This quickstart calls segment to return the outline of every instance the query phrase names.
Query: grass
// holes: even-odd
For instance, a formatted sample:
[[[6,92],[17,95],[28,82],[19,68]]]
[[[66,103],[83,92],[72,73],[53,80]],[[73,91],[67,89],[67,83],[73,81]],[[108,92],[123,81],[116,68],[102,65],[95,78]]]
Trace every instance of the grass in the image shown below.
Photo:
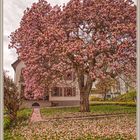
[[[98,114],[103,114],[118,113],[129,113],[136,112],[136,107],[125,106],[115,105],[91,105],[90,107],[91,113]],[[47,116],[52,116],[58,114],[60,115],[58,116],[60,116],[67,113],[67,114],[70,113],[74,113],[79,112],[79,107],[66,107],[64,108],[45,108],[41,109],[41,111],[42,115]]]
[[[23,125],[27,126],[26,120],[27,121],[31,115],[32,110],[30,109],[22,109],[18,111],[17,114],[17,118],[16,122],[12,123],[11,124],[9,117],[8,119],[8,114],[7,116],[5,112],[4,115],[4,140],[24,140],[23,138],[17,135],[13,136],[11,132],[11,128],[13,129],[17,126],[22,122],[22,126]]]
[[[22,109],[18,111],[17,114],[17,118],[26,120],[27,119],[28,119],[32,112],[32,110],[30,109]]]
[[[41,137],[43,140],[43,137],[47,140],[49,136],[47,135],[51,135],[50,136],[49,140],[59,140],[60,136],[66,133],[67,133],[73,133],[68,135],[75,135],[76,132],[80,136],[75,139],[76,140],[125,140],[124,137],[116,135],[111,137],[112,138],[103,137],[99,135],[98,134],[96,138],[91,135],[89,135],[93,133],[88,134],[89,130],[82,135],[81,136],[80,131],[82,132],[84,128],[81,127],[85,127],[85,131],[88,127],[86,126],[92,125],[93,128],[94,124],[90,121],[86,120],[82,121],[77,121],[73,122],[68,119],[66,122],[62,121],[51,121],[44,123],[45,122],[30,124],[29,126],[28,120],[31,114],[32,110],[30,109],[23,109],[19,111],[18,112],[17,117],[17,121],[14,125],[10,125],[10,127],[7,127],[4,132],[4,140],[26,140],[26,136],[27,137],[29,137],[27,139],[37,139],[41,140]],[[122,113],[129,113],[134,112],[136,111],[136,107],[125,106],[115,105],[93,105],[93,103],[90,107],[91,111],[91,113],[99,114]],[[41,109],[41,114],[44,116],[51,116],[59,114],[59,115],[63,117],[63,116],[71,114],[78,114],[79,110],[79,107],[66,107],[62,108],[45,108]],[[102,119],[98,126],[98,128],[101,124],[101,128],[106,126],[107,123],[106,120]],[[6,114],[4,118],[4,123],[6,123],[7,119],[7,118]],[[115,123],[114,126],[117,125],[119,126],[116,121],[115,122],[113,118],[112,122]],[[59,132],[59,128],[56,127],[62,127],[61,129],[65,132]],[[131,121],[134,125],[134,119],[131,119],[130,123]],[[69,127],[72,127],[70,132],[69,131]],[[93,120],[96,126],[97,122]],[[76,127],[74,131],[72,128],[74,127]],[[54,139],[50,137],[53,135]],[[118,120],[118,123],[120,123],[120,120]],[[109,126],[112,123],[108,123]],[[45,133],[43,132],[45,129]],[[129,129],[128,125],[127,128]],[[129,123],[129,121],[126,122]],[[130,138],[131,137],[127,138],[130,139]],[[110,121],[112,120],[107,120]],[[65,129],[63,128],[66,127]]]
[[[17,122],[18,123],[20,121],[28,120],[28,119],[31,114],[32,110],[30,109],[22,109],[18,111],[17,114],[17,121],[13,124],[11,124],[10,119],[6,113],[4,110],[5,113],[4,114],[4,129],[7,129],[11,126],[15,126]]]
[[[91,112],[98,113],[127,113],[136,112],[136,108],[134,107],[123,106],[115,105],[102,105],[98,106],[100,105],[95,105],[94,107],[94,105],[89,108],[91,108]]]
[[[48,115],[46,116],[50,115],[49,116],[53,115],[57,113],[62,114],[63,113],[67,113],[72,112],[70,113],[74,112],[78,112],[79,111],[78,107],[67,107],[63,108],[42,108],[41,110],[41,114],[44,115]]]
[[[112,101],[92,101],[91,100],[90,105],[116,105],[125,106],[136,107],[136,103],[134,102],[126,102]]]
[[[8,116],[4,116],[4,123],[3,121],[4,129],[5,129],[9,128],[11,124],[10,120]]]
[[[99,102],[95,104],[93,102],[90,106],[91,113],[98,114],[103,114],[120,113],[129,113],[136,112],[136,107],[130,106],[114,105],[115,104],[107,105],[109,104],[103,105],[96,105],[101,103],[99,103]],[[79,107],[66,107],[62,108],[45,108],[41,109],[41,114],[44,116],[51,116],[60,114],[58,115],[60,116],[64,114],[74,113],[79,112]],[[32,110],[30,109],[22,109],[17,112],[17,122],[20,121],[28,120],[31,114]],[[5,112],[4,119],[4,129],[5,129],[11,126],[10,120],[6,114]]]

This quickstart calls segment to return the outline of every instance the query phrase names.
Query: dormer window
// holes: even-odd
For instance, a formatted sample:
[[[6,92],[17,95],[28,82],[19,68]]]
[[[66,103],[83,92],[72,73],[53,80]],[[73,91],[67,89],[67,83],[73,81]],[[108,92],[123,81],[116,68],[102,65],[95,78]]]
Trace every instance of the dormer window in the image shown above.
[[[66,72],[68,73],[64,76],[64,80],[74,80],[75,79],[74,74],[74,72]]]

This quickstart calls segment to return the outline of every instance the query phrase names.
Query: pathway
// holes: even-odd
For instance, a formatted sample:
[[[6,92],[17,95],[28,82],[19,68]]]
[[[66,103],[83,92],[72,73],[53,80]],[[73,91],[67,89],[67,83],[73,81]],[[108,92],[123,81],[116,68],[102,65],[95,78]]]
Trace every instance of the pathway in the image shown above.
[[[40,109],[40,107],[35,107],[37,108],[33,108],[33,112],[30,120],[32,122],[44,121],[43,120],[41,116]]]

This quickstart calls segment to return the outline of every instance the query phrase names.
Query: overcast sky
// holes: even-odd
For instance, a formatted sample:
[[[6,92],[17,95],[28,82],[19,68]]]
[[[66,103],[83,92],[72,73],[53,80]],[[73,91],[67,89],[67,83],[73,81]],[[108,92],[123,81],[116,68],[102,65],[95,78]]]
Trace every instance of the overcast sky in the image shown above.
[[[4,0],[4,26],[4,43],[3,54],[3,58],[4,70],[10,71],[8,73],[10,77],[14,78],[14,71],[12,67],[11,68],[11,64],[17,60],[17,55],[15,49],[8,49],[9,40],[8,37],[9,36],[11,32],[15,31],[19,26],[19,23],[23,15],[23,11],[28,7],[31,7],[32,3],[39,1],[37,0]],[[69,0],[46,0],[53,5],[57,5],[55,4],[62,5],[64,4],[62,3],[67,3]]]
[[[8,73],[13,79],[14,77],[14,71],[12,67],[11,68],[11,64],[17,60],[17,56],[15,50],[13,49],[8,49],[8,46],[9,42],[8,37],[10,34],[12,32],[19,27],[19,23],[23,15],[23,11],[28,7],[32,7],[31,6],[33,2],[37,2],[39,0],[4,0],[4,32],[4,46],[3,50],[4,64],[4,70],[8,70],[9,71]],[[57,4],[59,5],[63,5],[63,3],[66,3],[70,0],[46,0],[53,5]],[[133,0],[135,1],[137,0]]]

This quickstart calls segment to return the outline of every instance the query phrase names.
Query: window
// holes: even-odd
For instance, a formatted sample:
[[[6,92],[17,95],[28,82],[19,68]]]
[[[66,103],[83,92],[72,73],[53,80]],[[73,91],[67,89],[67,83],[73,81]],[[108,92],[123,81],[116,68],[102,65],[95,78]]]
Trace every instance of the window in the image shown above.
[[[76,96],[76,88],[74,87],[65,87],[64,90],[64,96]]]
[[[62,96],[62,88],[60,87],[53,87],[52,90],[52,96]]]
[[[73,72],[67,72],[67,74],[65,74],[64,79],[65,80],[74,80],[75,78],[75,76]]]
[[[111,95],[107,95],[107,98],[111,98]]]
[[[64,76],[64,80],[72,80],[72,72],[69,72]]]
[[[34,94],[32,92],[28,91],[27,96],[24,98],[29,99],[33,99],[34,98]]]

